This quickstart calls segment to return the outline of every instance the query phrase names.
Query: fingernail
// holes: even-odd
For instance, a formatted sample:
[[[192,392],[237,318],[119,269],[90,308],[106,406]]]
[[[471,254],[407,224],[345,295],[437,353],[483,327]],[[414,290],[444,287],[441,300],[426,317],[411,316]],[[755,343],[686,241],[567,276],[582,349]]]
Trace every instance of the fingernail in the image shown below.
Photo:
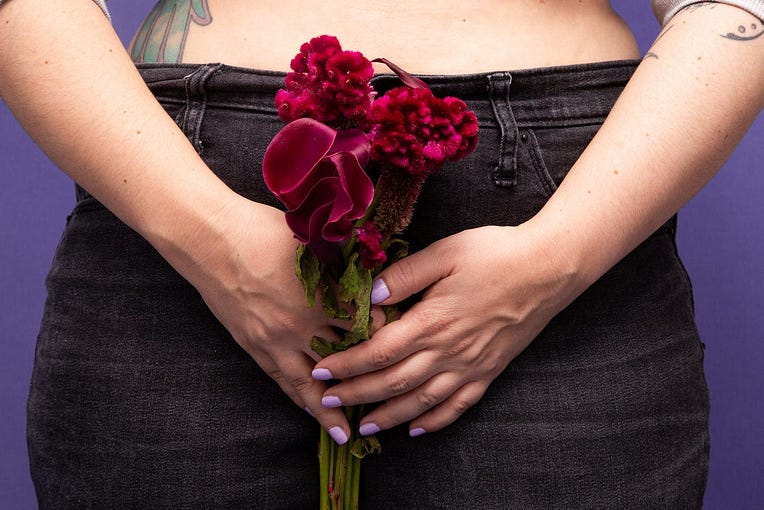
[[[380,428],[374,423],[366,423],[360,426],[359,431],[362,436],[366,436],[374,434],[380,431]]]
[[[315,418],[315,417],[309,408],[306,406],[304,409],[310,416]]]
[[[426,433],[426,430],[420,427],[419,428],[411,429],[409,433],[410,437],[417,437],[422,435]]]
[[[328,380],[333,379],[333,376],[329,370],[324,368],[317,368],[312,371],[312,377],[317,380],[324,381]]]
[[[322,398],[322,405],[325,407],[330,408],[334,408],[342,406],[342,402],[341,401],[338,397],[334,396],[327,396]]]
[[[348,441],[348,437],[342,428],[337,426],[328,430],[329,434],[335,442],[341,445],[346,443]]]
[[[371,303],[375,305],[385,300],[391,296],[390,292],[384,281],[382,279],[378,279],[373,282],[371,297]]]

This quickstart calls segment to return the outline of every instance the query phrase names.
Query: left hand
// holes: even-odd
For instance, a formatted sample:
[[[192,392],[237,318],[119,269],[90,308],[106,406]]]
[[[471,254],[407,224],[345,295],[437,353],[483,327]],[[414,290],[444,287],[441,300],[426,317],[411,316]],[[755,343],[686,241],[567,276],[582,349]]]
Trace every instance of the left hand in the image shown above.
[[[330,376],[343,381],[325,391],[323,401],[326,406],[347,405],[386,401],[361,420],[361,431],[366,434],[390,428],[412,419],[409,429],[412,436],[441,429],[454,421],[481,398],[490,384],[539,333],[553,316],[570,303],[579,292],[575,268],[557,247],[526,224],[519,227],[481,227],[450,236],[396,263],[381,273],[375,284],[374,304],[394,304],[426,288],[422,299],[396,321],[384,326],[368,340],[346,351],[331,355],[317,364],[314,377],[324,379]]]

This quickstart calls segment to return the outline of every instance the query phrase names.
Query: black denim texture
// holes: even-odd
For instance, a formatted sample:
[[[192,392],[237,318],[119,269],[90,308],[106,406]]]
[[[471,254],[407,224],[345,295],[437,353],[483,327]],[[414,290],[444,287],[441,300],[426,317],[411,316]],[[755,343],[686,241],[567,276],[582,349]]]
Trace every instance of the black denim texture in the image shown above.
[[[144,239],[124,224],[79,186],[77,203],[67,222],[47,280],[48,296],[37,346],[28,407],[28,439],[33,480],[42,509],[316,509],[318,424],[296,406],[230,337],[196,292]],[[688,509],[701,507],[708,466],[708,394],[703,371],[703,349],[695,326],[691,284],[676,251],[674,217],[556,317],[539,336],[494,382],[482,400],[446,429],[411,439],[405,426],[379,434],[384,453],[364,460],[361,509]],[[489,224],[516,225],[532,217],[543,206],[598,129],[638,63],[626,61],[474,75],[423,77],[438,96],[460,96],[478,113],[480,144],[469,158],[447,166],[427,182],[407,234],[415,250],[461,230]],[[138,67],[149,86],[210,167],[236,192],[259,202],[281,207],[264,185],[260,167],[265,147],[282,126],[272,101],[285,75],[219,65],[142,65]],[[399,82],[383,75],[373,82],[381,93]],[[497,271],[492,286],[514,275]]]

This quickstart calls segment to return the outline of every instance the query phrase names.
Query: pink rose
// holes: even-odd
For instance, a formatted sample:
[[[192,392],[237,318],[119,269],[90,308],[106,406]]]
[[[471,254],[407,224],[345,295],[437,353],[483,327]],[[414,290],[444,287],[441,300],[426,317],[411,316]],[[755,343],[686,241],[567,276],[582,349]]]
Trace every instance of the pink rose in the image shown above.
[[[369,161],[370,148],[367,136],[362,131],[355,129],[337,131],[315,120],[304,118],[288,123],[272,140],[266,151],[263,163],[263,174],[266,185],[287,208],[286,221],[299,241],[308,245],[320,260],[326,264],[335,260],[339,253],[339,244],[353,236],[354,221],[363,216],[372,201],[374,192],[373,184],[363,168]]]

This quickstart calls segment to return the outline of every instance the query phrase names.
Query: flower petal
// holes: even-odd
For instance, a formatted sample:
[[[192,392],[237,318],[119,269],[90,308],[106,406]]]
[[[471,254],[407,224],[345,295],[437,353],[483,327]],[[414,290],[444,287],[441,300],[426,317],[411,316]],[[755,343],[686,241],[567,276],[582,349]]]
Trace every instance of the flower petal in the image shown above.
[[[358,129],[339,130],[331,147],[328,152],[328,155],[344,152],[351,153],[357,160],[361,168],[365,167],[370,159],[371,147],[368,136],[362,131]]]
[[[351,220],[355,220],[363,216],[373,199],[374,193],[374,186],[371,180],[362,167],[358,160],[353,154],[346,152],[342,152],[331,155],[324,159],[330,161],[336,169],[344,194],[348,196],[352,205],[350,209],[343,213]]]
[[[310,179],[311,171],[326,154],[334,142],[337,132],[331,128],[315,120],[305,118],[294,121],[286,125],[273,139],[266,150],[262,166],[264,179],[267,186],[290,210],[297,207],[302,198],[306,196],[306,187],[310,188],[315,185],[316,178]]]
[[[300,241],[307,244],[311,239],[310,225],[318,210],[322,210],[323,224],[329,217],[338,190],[341,190],[341,181],[336,177],[326,177],[319,180],[310,190],[304,200],[300,203],[298,207],[288,210],[285,214],[286,221],[291,230],[295,233],[295,237]]]
[[[420,79],[415,77],[397,65],[385,58],[384,57],[372,59],[371,62],[383,63],[393,71],[406,86],[415,89],[429,89],[425,82]]]

